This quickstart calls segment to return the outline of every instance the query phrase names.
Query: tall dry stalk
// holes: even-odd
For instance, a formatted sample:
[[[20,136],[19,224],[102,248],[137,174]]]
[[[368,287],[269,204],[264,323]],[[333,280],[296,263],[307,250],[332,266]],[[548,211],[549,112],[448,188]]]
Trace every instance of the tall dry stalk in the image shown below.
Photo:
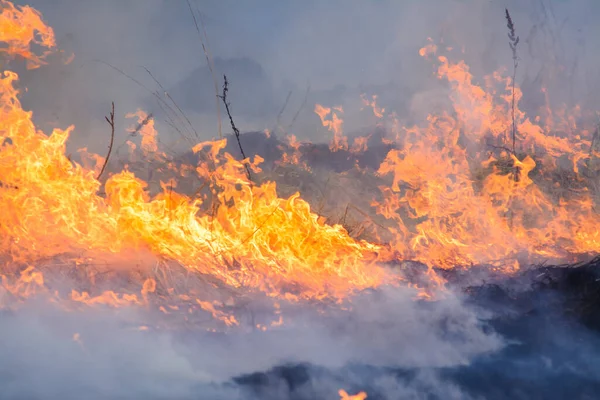
[[[250,169],[248,163],[243,160],[247,159],[242,145],[240,136],[241,136],[239,129],[235,125],[230,109],[230,104],[227,99],[227,95],[229,90],[229,83],[226,75],[224,75],[224,81],[222,95],[218,96],[223,101],[231,126],[231,127],[234,132],[241,154],[243,163],[245,167],[248,180],[252,183],[252,177]]]
[[[115,130],[115,105],[112,101],[112,106],[109,119],[108,115],[105,119],[111,128],[111,135],[107,155],[105,159],[102,167],[96,179],[99,181],[102,176],[109,161],[113,146],[114,142]]]
[[[509,43],[512,52],[513,60],[512,92],[512,102],[511,106],[512,118],[512,150],[513,154],[516,154],[516,137],[517,133],[516,124],[515,101],[515,84],[518,65],[518,61],[517,46],[519,42],[519,36],[516,36],[514,24],[510,15],[508,9],[505,9],[505,17],[507,22]]]
[[[516,35],[515,31],[515,27],[509,12],[507,8],[505,8],[505,16],[508,30],[509,46],[512,52],[513,63],[512,90],[511,112],[512,122],[512,153],[516,158],[516,142],[517,130],[516,123],[515,86],[518,62],[517,46],[519,42],[519,36]],[[513,172],[513,178],[515,182],[519,182],[521,175],[521,168],[515,164]],[[512,228],[514,215],[510,206],[507,214],[509,226]],[[509,204],[512,203],[512,193],[509,199]]]

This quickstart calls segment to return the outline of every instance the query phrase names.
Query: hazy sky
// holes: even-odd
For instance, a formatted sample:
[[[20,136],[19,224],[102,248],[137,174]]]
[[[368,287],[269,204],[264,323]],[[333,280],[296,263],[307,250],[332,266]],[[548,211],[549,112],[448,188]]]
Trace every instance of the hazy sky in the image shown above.
[[[255,0],[191,0],[192,7],[202,13],[213,56],[228,63],[230,71],[216,70],[219,79],[224,72],[230,75],[233,110],[242,130],[270,128],[289,91],[293,92],[285,118],[289,119],[302,103],[307,84],[311,86],[311,95],[294,134],[314,140],[326,140],[326,133],[318,130],[319,119],[312,111],[315,101],[331,107],[340,104],[350,108],[365,87],[380,85],[382,97],[404,114],[414,96],[432,90],[432,67],[416,54],[428,37],[465,50],[464,57],[478,76],[512,63],[506,37],[505,7],[509,8],[522,39],[520,80],[536,74],[550,58],[548,50],[551,46],[566,65],[577,59],[578,76],[588,80],[582,87],[590,87],[589,79],[596,77],[598,47],[596,22],[600,5],[596,0],[307,0],[300,1]],[[141,66],[147,67],[169,92],[182,82],[194,96],[178,92],[176,98],[204,138],[216,136],[213,83],[208,70],[193,71],[206,66],[187,0],[25,0],[17,4],[30,4],[39,9],[54,28],[61,48],[76,55],[75,61],[67,66],[57,64],[23,75],[23,81],[30,90],[26,103],[33,108],[41,122],[65,126],[75,122],[78,129],[74,136],[93,148],[103,136],[95,131],[105,128],[102,121],[112,99],[117,103],[117,113],[125,114],[140,106],[160,114],[159,109],[145,90],[97,60],[114,65],[154,90],[158,87]],[[250,65],[261,73],[247,73],[234,65]],[[361,124],[347,114],[347,126]],[[532,47],[537,59],[532,61],[529,52]]]

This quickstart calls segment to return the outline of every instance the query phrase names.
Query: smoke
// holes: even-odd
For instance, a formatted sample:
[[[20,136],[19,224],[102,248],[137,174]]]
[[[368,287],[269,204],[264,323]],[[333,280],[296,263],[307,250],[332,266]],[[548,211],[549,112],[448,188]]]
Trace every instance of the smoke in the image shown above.
[[[0,316],[0,378],[3,388],[3,398],[64,399],[144,398],[149,399],[228,398],[336,398],[338,389],[361,384],[375,385],[379,391],[392,393],[402,387],[404,391],[416,393],[423,389],[437,391],[454,385],[442,381],[430,370],[469,365],[475,358],[501,349],[504,344],[501,338],[485,329],[483,315],[465,306],[461,300],[452,295],[442,302],[427,304],[413,301],[413,291],[384,289],[377,292],[365,293],[354,300],[351,312],[333,308],[322,314],[306,305],[288,305],[283,326],[265,331],[245,331],[241,329],[221,334],[200,331],[141,331],[132,326],[133,321],[160,318],[140,309],[105,310],[88,308],[79,312],[67,312],[47,303],[31,300],[16,312],[3,312]],[[392,368],[421,371],[409,382],[400,381],[384,370]],[[292,395],[287,380],[311,381]],[[260,376],[271,376],[266,383]],[[286,367],[293,371],[282,375]],[[311,393],[317,397],[302,397]]]
[[[350,393],[367,392],[369,399],[440,399],[564,398],[575,393],[592,395],[598,391],[600,357],[597,335],[561,313],[567,308],[557,293],[532,292],[528,301],[514,301],[522,294],[503,297],[491,288],[484,286],[479,289],[487,295],[467,298],[450,292],[437,302],[416,302],[410,289],[385,288],[360,294],[345,308],[281,303],[285,324],[266,330],[248,330],[246,326],[220,333],[206,331],[200,326],[183,329],[184,324],[173,324],[168,330],[138,330],[138,324],[159,322],[161,317],[143,308],[102,309],[98,307],[68,312],[42,299],[31,299],[14,312],[7,310],[0,312],[0,380],[3,398],[10,399],[187,399],[338,399],[337,390],[343,389]],[[259,314],[264,301],[256,298],[253,308]]]
[[[4,398],[70,399],[81,398],[169,398],[182,398],[191,394],[190,382],[196,378],[188,360],[175,352],[167,337],[150,338],[119,328],[119,319],[127,317],[126,313],[111,314],[101,313],[68,314],[40,304],[31,306],[14,314],[2,315],[2,337],[0,371],[2,377]]]
[[[278,115],[291,91],[290,98],[279,121],[298,137],[323,142],[330,138],[312,111],[316,102],[329,106],[344,105],[345,128],[350,132],[375,123],[369,113],[361,112],[360,93],[377,94],[383,106],[402,115],[425,115],[431,111],[429,102],[422,99],[447,96],[443,84],[433,76],[433,66],[418,56],[418,50],[430,38],[454,49],[456,56],[466,60],[478,79],[502,67],[511,68],[512,60],[506,36],[504,6],[509,8],[521,41],[519,48],[520,65],[517,78],[525,92],[524,102],[534,111],[539,106],[542,86],[552,89],[554,104],[583,102],[593,108],[598,99],[591,89],[597,81],[597,43],[589,39],[597,36],[598,3],[592,0],[496,0],[460,0],[413,2],[378,0],[280,2],[269,0],[247,3],[231,1],[191,0],[192,8],[206,29],[220,87],[223,73],[228,74],[231,85],[230,98],[234,115],[242,131],[275,127]],[[214,83],[206,62],[187,1],[140,0],[124,3],[116,1],[86,2],[31,0],[24,2],[38,8],[56,32],[60,49],[65,51],[64,59],[73,52],[76,59],[67,66],[57,60],[39,70],[24,73],[23,82],[29,89],[26,99],[42,126],[67,126],[73,123],[78,127],[71,144],[75,147],[104,148],[107,134],[104,117],[112,100],[116,101],[119,127],[123,125],[122,116],[140,106],[156,114],[163,140],[171,143],[179,138],[177,132],[165,122],[166,118],[157,101],[148,91],[108,65],[115,66],[164,98],[163,91],[144,69],[148,69],[186,114],[203,140],[217,135]],[[125,129],[118,129],[118,140],[124,141]],[[290,129],[289,124],[299,110],[299,117]],[[188,125],[182,118],[174,124]]]
[[[407,289],[384,289],[360,295],[352,301],[352,310],[328,309],[323,312],[305,304],[285,305],[286,324],[263,332],[235,330],[227,333],[212,333],[199,330],[139,331],[134,322],[152,321],[157,317],[140,308],[108,309],[90,308],[77,312],[66,312],[44,301],[31,300],[16,312],[0,312],[0,377],[3,399],[112,399],[116,398],[177,399],[335,399],[341,387],[351,394],[365,390],[371,399],[439,399],[563,398],[575,394],[592,396],[600,388],[598,336],[564,315],[559,295],[533,291],[529,301],[515,303],[513,296],[503,297],[484,285],[488,298],[476,297],[477,308],[453,294],[438,302],[416,302]]]

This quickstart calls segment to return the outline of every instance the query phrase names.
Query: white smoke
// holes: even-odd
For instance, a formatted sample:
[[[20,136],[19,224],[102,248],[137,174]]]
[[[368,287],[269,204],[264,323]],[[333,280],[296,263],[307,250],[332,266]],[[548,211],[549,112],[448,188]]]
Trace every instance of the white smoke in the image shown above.
[[[504,341],[483,329],[483,322],[476,312],[464,306],[459,299],[449,294],[445,301],[427,304],[414,301],[412,291],[395,288],[361,295],[353,301],[353,311],[329,310],[325,317],[309,305],[291,306],[284,314],[285,325],[265,331],[241,332],[236,331],[220,334],[181,331],[161,332],[130,329],[131,321],[140,320],[142,310],[130,309],[110,310],[90,309],[80,312],[67,312],[47,303],[32,301],[16,312],[5,312],[0,315],[0,370],[3,398],[58,399],[88,399],[141,398],[150,399],[227,398],[250,398],[256,395],[250,388],[237,385],[233,378],[268,370],[284,364],[308,364],[317,367],[309,372],[314,382],[310,389],[322,396],[329,393],[335,394],[349,379],[361,382],[363,378],[347,373],[336,378],[318,373],[318,368],[334,371],[352,364],[376,367],[417,368],[424,370],[416,381],[406,385],[405,391],[417,391],[417,384],[428,390],[447,385],[425,371],[434,368],[468,365],[474,358],[501,348]],[[380,390],[390,390],[391,379],[378,378]],[[273,382],[265,389],[272,395],[282,383]]]

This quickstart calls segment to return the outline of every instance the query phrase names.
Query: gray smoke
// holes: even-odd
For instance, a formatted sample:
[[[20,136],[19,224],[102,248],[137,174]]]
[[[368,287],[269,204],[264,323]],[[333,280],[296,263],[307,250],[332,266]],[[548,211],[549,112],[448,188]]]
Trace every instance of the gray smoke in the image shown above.
[[[301,115],[290,131],[300,137],[317,141],[327,141],[331,135],[323,129],[313,111],[315,103],[345,106],[346,130],[353,131],[374,123],[368,112],[360,112],[360,93],[378,94],[383,105],[403,116],[429,113],[430,103],[418,99],[444,96],[443,84],[434,77],[432,64],[418,56],[418,49],[424,45],[429,37],[458,51],[457,57],[464,58],[479,79],[501,67],[512,68],[511,54],[507,41],[504,8],[509,7],[521,42],[519,48],[520,64],[518,78],[526,93],[524,100],[534,112],[539,105],[542,86],[551,89],[553,104],[577,103],[594,108],[598,100],[593,88],[597,80],[598,43],[592,39],[600,32],[596,22],[600,7],[594,0],[482,0],[408,1],[376,0],[279,2],[272,0],[247,2],[215,0],[190,0],[192,6],[206,29],[220,87],[223,73],[228,73],[231,84],[230,98],[237,123],[242,130],[273,128],[289,92],[293,93],[279,121],[286,128],[299,109]],[[104,145],[107,132],[104,119],[111,101],[116,101],[120,127],[123,115],[140,107],[156,114],[164,141],[175,141],[179,135],[168,125],[155,98],[137,84],[105,64],[113,65],[163,96],[163,92],[142,67],[147,68],[186,113],[202,140],[215,137],[217,132],[213,80],[209,72],[187,1],[145,0],[123,2],[109,1],[29,0],[16,3],[29,3],[39,9],[56,32],[60,48],[77,58],[66,67],[56,60],[40,70],[24,73],[23,82],[29,89],[26,104],[33,108],[40,123],[45,126],[78,126],[71,145],[96,149]],[[124,140],[124,129],[119,129],[119,140]],[[175,122],[181,126],[188,123],[182,119]]]
[[[385,373],[375,379],[374,384],[381,393],[399,391],[416,393],[420,391],[441,392],[455,387],[428,370],[468,365],[477,357],[503,348],[503,340],[484,329],[483,315],[463,305],[461,300],[449,294],[444,301],[427,305],[414,301],[412,290],[394,288],[361,295],[353,301],[353,311],[330,310],[322,317],[317,310],[306,305],[288,305],[283,326],[265,331],[242,332],[238,330],[225,334],[209,334],[201,330],[160,332],[131,329],[132,322],[152,317],[142,310],[130,309],[112,310],[90,309],[80,312],[65,312],[45,302],[31,301],[16,312],[5,312],[0,315],[0,380],[2,384],[2,398],[57,399],[99,399],[132,398],[159,399],[226,398],[287,398],[291,390],[282,382],[272,381],[265,390],[258,392],[238,378],[284,365],[303,364],[315,365],[307,370],[313,382],[294,395],[300,396],[309,389],[320,398],[336,398],[338,390],[351,382],[359,385],[375,372],[358,369],[343,370],[348,365],[369,365],[373,368],[404,368],[421,370],[410,383],[401,383]]]

